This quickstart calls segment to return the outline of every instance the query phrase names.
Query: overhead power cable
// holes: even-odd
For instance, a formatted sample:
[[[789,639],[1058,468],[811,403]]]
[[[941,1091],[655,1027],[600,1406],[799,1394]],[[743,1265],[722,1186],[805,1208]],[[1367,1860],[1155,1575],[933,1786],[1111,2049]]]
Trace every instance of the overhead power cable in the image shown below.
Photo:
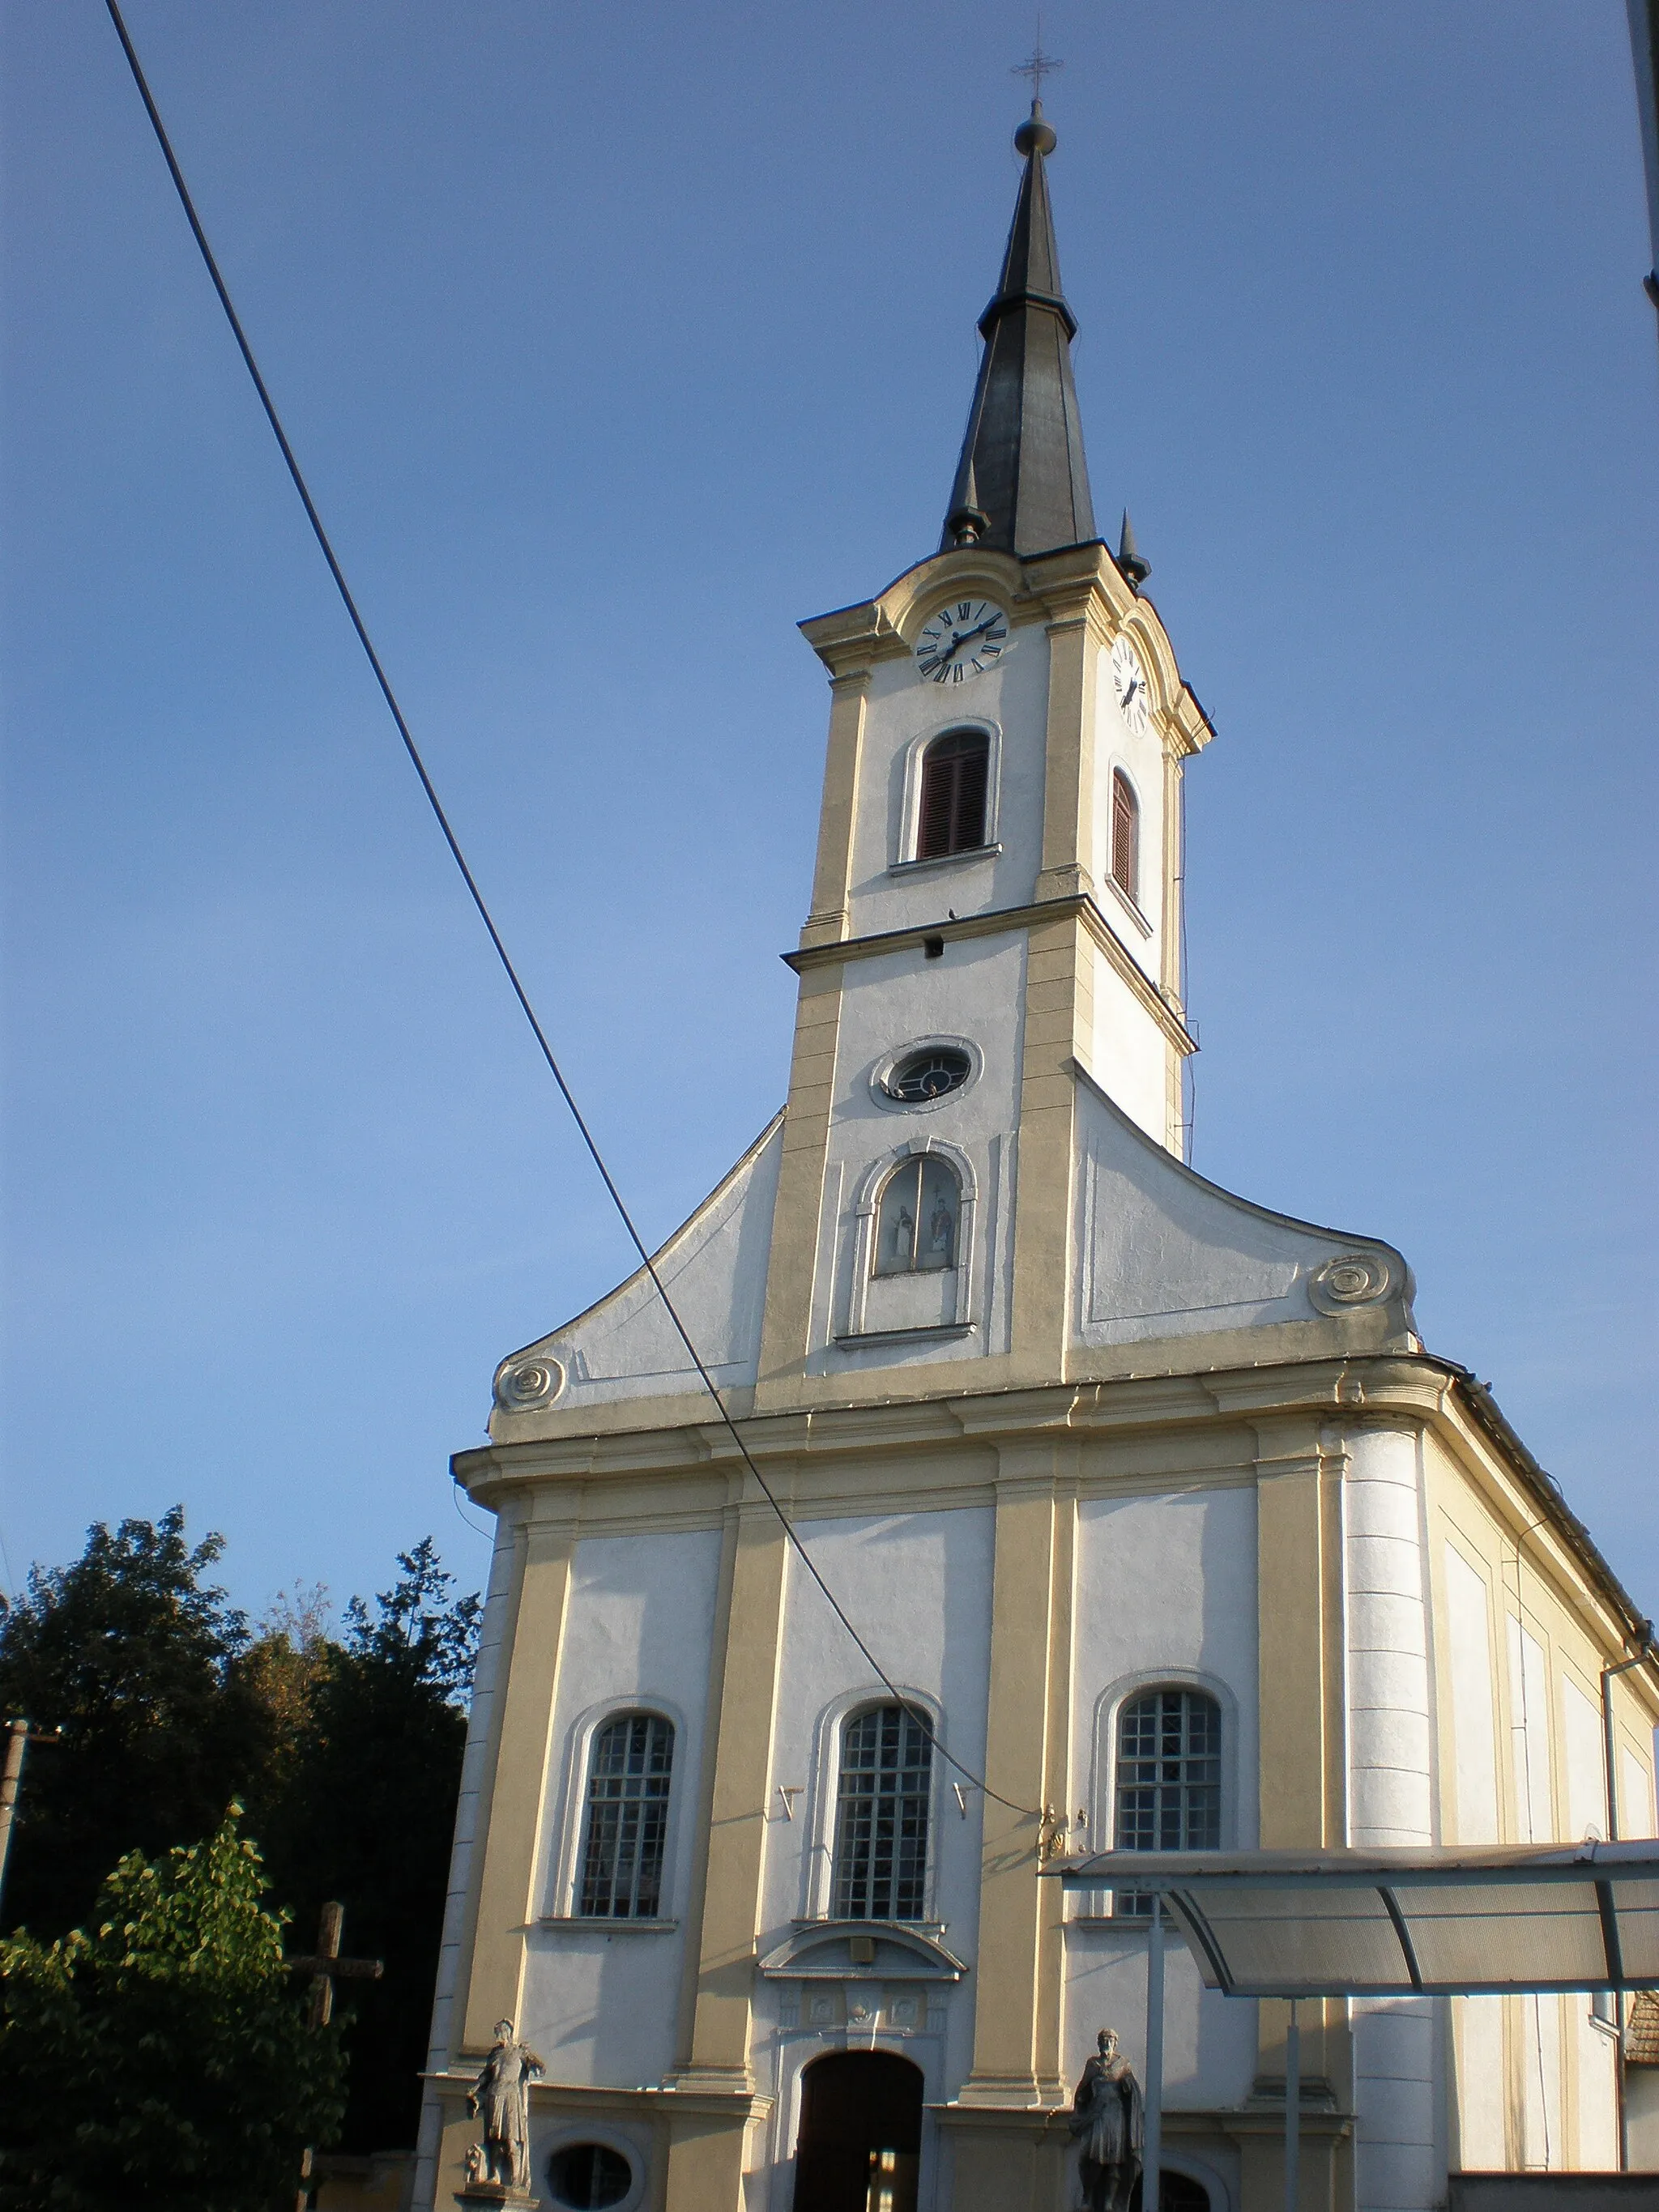
[[[213,252],[117,0],[104,0],[198,247],[320,550],[436,822],[533,1036],[629,1237],[730,1438],[802,1564],[881,1685],[919,1724],[934,1750],[970,1784],[1006,1809],[1042,1821],[1045,1812],[1007,1799],[960,1760],[939,1739],[927,1713],[901,1692],[875,1656],[813,1561],[786,1511],[750,1454],[663,1281],[561,1066],[440,799],[323,524]]]

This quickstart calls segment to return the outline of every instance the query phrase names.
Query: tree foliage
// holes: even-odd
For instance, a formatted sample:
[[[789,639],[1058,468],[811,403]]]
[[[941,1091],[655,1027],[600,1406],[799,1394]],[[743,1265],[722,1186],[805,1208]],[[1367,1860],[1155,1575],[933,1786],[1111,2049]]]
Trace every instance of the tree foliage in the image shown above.
[[[124,1857],[100,1890],[94,1923],[49,1944],[24,1935],[0,1941],[4,1989],[0,2038],[0,2208],[13,2212],[269,2212],[291,2199],[303,2146],[331,2139],[343,2111],[343,2057],[337,2029],[307,2026],[301,1993],[283,1962],[284,1916],[264,1909],[260,1855],[237,1831],[240,1808],[234,1806],[209,1841],[151,1863],[137,1851]]]
[[[137,1520],[90,1529],[83,1558],[68,1568],[34,1571],[21,1601],[0,1618],[0,1711],[64,1728],[64,1745],[30,1752],[6,1890],[6,1919],[46,1943],[88,1918],[103,1872],[134,1849],[150,1856],[211,1834],[233,1795],[245,1802],[276,1899],[294,1917],[299,1946],[308,1950],[324,1901],[345,1905],[345,1951],[384,1959],[382,1981],[341,1984],[351,2081],[343,2140],[353,2150],[387,2149],[413,2144],[441,1928],[480,1601],[456,1594],[430,1537],[398,1558],[398,1576],[370,1605],[354,1598],[336,1636],[324,1589],[300,1588],[278,1600],[256,1632],[208,1578],[223,1551],[217,1536],[190,1547],[180,1508],[153,1524]]]
[[[412,2143],[441,1930],[466,1718],[456,1702],[471,1681],[480,1601],[450,1595],[451,1582],[429,1538],[398,1558],[399,1578],[369,1607],[353,1600],[343,1643],[330,1644],[317,1678],[298,1759],[261,1824],[276,1888],[308,1930],[325,1899],[345,1904],[347,1949],[384,1960],[384,1978],[351,1989],[351,2093],[343,2141],[353,2150]]]
[[[107,1869],[130,1850],[152,1854],[210,1833],[231,1796],[258,1776],[270,1755],[274,1734],[270,1712],[233,1663],[248,1643],[246,1619],[205,1577],[222,1554],[223,1539],[211,1534],[192,1548],[185,1540],[183,1508],[176,1506],[155,1523],[136,1519],[92,1527],[82,1557],[69,1567],[31,1570],[24,1595],[0,1617],[0,1710],[63,1731],[63,1742],[30,1754],[26,1802],[7,1874],[7,1917],[50,1936],[85,1918]]]

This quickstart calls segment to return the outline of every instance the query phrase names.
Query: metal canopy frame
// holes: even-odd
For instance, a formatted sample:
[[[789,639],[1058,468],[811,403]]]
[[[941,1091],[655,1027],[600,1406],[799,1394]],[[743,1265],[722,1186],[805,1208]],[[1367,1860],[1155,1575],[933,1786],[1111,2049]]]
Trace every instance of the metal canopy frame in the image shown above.
[[[1659,1987],[1659,1841],[1609,1843],[1589,1839],[1576,1847],[1159,1853],[1110,1850],[1080,1859],[1054,1859],[1040,1870],[1069,1889],[1155,1896],[1186,1938],[1206,1985],[1230,1996],[1287,2001],[1285,2203],[1294,2212],[1299,2166],[1300,2114],[1298,2001],[1322,1998],[1631,1991]],[[1146,2067],[1143,2202],[1156,2207],[1161,2172],[1164,1913],[1154,1908],[1148,1925]]]

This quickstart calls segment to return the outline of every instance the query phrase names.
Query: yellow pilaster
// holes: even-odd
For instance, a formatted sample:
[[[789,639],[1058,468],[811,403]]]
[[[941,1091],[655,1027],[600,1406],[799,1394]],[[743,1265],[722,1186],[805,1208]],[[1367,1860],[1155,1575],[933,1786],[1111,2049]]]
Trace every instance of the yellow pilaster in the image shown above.
[[[1031,929],[1029,939],[1016,1192],[1012,1343],[1017,1374],[1045,1382],[1062,1378],[1066,1369],[1076,1086],[1070,1063],[1083,1047],[1078,1030],[1085,1005],[1091,1005],[1091,958],[1086,935],[1075,915]]]
[[[471,1956],[463,1966],[462,2051],[488,2051],[497,2019],[520,2020],[528,1932],[537,1915],[532,1897],[575,1534],[569,1522],[531,1522],[518,1532],[514,1597],[504,1647],[502,1698],[491,1772],[480,1797],[489,1808],[477,1849],[481,1860]]]
[[[1101,634],[1092,619],[1092,593],[1048,626],[1049,661],[1045,755],[1044,811],[1042,871],[1036,882],[1037,900],[1092,893],[1097,878],[1093,848],[1095,764],[1096,687]]]
[[[802,973],[767,1281],[755,1409],[762,1413],[776,1402],[793,1405],[808,1347],[842,1000],[842,967],[837,963]]]
[[[801,934],[803,947],[847,938],[849,929],[849,897],[864,721],[871,672],[867,667],[832,678],[832,697],[811,910]]]
[[[1058,1885],[1036,1879],[1044,1807],[1060,1808],[1069,1796],[1070,1659],[1075,1509],[1072,1482],[1056,1465],[1055,1448],[1046,1444],[1004,1452],[997,1484],[986,1776],[1007,1804],[985,1801],[979,1939],[975,1967],[974,2061],[958,2101],[963,2112],[978,2112],[970,2160],[957,2160],[955,2212],[995,2205],[1004,2212],[1030,2206],[1045,2161],[1036,2159],[1031,2117],[1064,2100],[1060,2069],[1061,1893]]]

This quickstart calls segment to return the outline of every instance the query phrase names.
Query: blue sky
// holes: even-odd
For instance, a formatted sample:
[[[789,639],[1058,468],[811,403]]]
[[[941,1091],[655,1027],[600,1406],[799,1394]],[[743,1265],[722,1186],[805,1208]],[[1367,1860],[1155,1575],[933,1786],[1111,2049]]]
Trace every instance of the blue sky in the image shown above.
[[[1429,1342],[1481,1374],[1643,1602],[1656,1610],[1652,1122],[1659,372],[1630,60],[1620,0],[1378,6],[1054,3],[1052,181],[1097,510],[1133,509],[1159,610],[1219,736],[1189,775],[1190,999],[1200,1029],[1194,1164],[1261,1203],[1395,1241],[1414,1264]],[[983,1],[684,8],[458,0],[131,0],[129,19],[229,280],[416,731],[643,1227],[665,1233],[719,1176],[782,1097],[794,987],[780,960],[805,912],[827,697],[796,621],[875,591],[936,542],[1013,191],[1027,13]],[[469,1581],[484,1550],[451,1504],[447,1455],[480,1439],[494,1363],[608,1288],[629,1256],[430,824],[257,411],[100,5],[63,0],[5,19],[5,1550],[10,1570],[73,1554],[90,1519],[185,1505],[230,1538],[228,1579],[252,1607],[295,1578],[366,1590],[428,1529]]]

